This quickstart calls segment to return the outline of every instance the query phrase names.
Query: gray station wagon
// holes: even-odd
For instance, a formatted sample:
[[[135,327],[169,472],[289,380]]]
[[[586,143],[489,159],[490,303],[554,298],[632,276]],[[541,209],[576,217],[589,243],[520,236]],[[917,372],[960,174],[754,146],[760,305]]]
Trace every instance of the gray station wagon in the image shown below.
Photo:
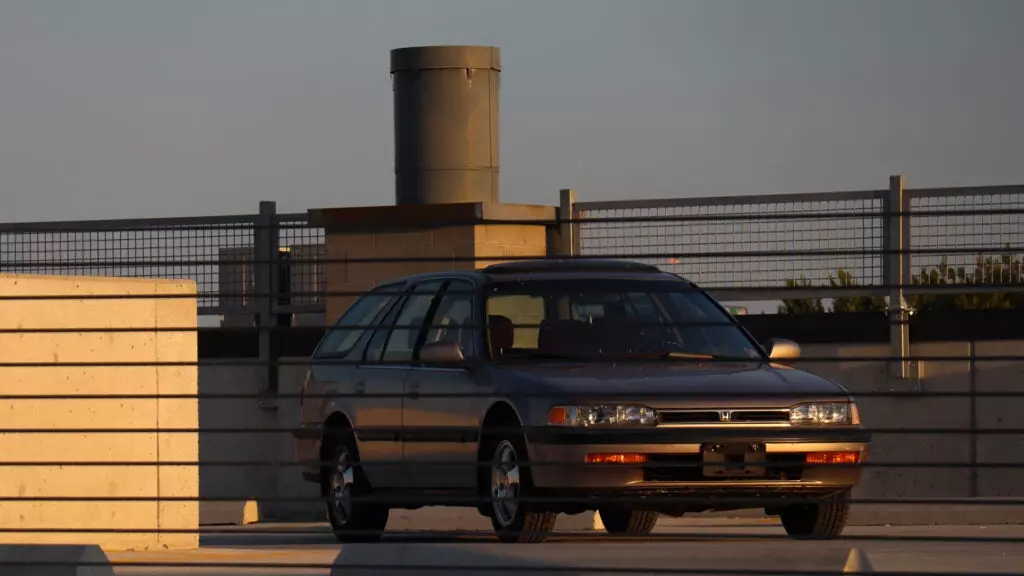
[[[498,264],[479,270],[422,274],[384,283],[360,297],[328,331],[316,349],[303,389],[296,449],[306,479],[319,484],[335,535],[342,541],[376,539],[386,527],[390,509],[441,505],[477,507],[504,542],[539,542],[553,529],[557,515],[597,510],[608,533],[649,534],[661,514],[754,508],[779,516],[786,531],[793,537],[828,538],[840,535],[846,523],[851,489],[859,483],[870,439],[851,396],[833,381],[779,364],[800,354],[797,344],[780,339],[763,348],[716,301],[690,281],[648,265],[620,261],[548,260]]]

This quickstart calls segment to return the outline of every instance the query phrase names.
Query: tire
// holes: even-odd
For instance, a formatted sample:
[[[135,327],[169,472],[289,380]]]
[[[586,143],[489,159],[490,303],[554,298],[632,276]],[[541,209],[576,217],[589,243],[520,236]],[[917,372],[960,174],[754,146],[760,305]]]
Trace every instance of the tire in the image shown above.
[[[353,502],[351,497],[369,494],[369,486],[362,471],[353,465],[358,461],[351,440],[340,440],[328,449],[330,465],[324,467],[321,473],[321,494],[326,498],[327,514],[334,536],[340,542],[375,542],[380,540],[386,527],[390,511],[386,506]]]
[[[627,509],[610,507],[599,509],[598,513],[606,531],[610,534],[619,535],[646,535],[651,533],[655,527],[660,517],[660,513],[656,511]]]
[[[542,543],[554,528],[558,514],[544,509],[536,504],[519,502],[518,498],[530,495],[533,491],[532,478],[529,467],[523,467],[518,464],[526,460],[525,443],[521,434],[503,434],[489,438],[483,453],[491,463],[488,473],[483,475],[485,482],[481,487],[490,499],[489,514],[493,528],[499,540],[508,543]]]
[[[780,519],[788,535],[795,538],[804,539],[832,539],[840,536],[844,530],[850,510],[849,491],[822,501],[783,507],[779,512]]]

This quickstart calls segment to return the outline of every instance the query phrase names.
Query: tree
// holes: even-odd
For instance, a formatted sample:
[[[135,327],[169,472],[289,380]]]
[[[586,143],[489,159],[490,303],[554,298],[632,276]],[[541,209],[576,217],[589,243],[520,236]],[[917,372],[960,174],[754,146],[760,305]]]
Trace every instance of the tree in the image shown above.
[[[884,312],[887,308],[885,299],[881,297],[869,296],[839,296],[834,299],[831,310],[832,312],[843,313]],[[836,276],[829,275],[829,283],[832,288],[853,288],[859,286],[851,273],[847,270],[839,269]]]
[[[807,298],[805,299],[783,299],[783,303],[778,309],[778,313],[791,315],[798,314],[810,314],[823,313],[825,311],[820,298]],[[800,280],[786,279],[786,288],[802,288],[813,286],[802,274]]]
[[[996,257],[977,255],[973,267],[949,265],[947,257],[943,257],[937,266],[923,267],[918,274],[911,276],[911,284],[919,286],[949,286],[948,291],[940,293],[907,296],[907,303],[914,312],[987,309],[1024,309],[1024,291],[995,292],[972,294],[957,293],[955,286],[986,285],[1024,287],[1024,266],[1019,256],[1007,253]],[[830,312],[840,313],[879,312],[887,310],[885,298],[868,296],[842,296],[834,299]],[[820,299],[792,299],[783,301],[783,305],[779,307],[779,314],[808,314],[821,313],[825,311]],[[838,269],[835,276],[829,275],[829,285],[833,288],[851,288],[859,285],[848,270]],[[802,275],[799,280],[787,279],[786,288],[807,287],[813,284]]]
[[[922,268],[919,274],[912,276],[912,284],[928,286],[969,285],[1024,285],[1024,271],[1019,257],[1007,253],[996,257],[977,256],[973,269],[949,266],[947,257],[943,257],[937,266],[930,268]],[[931,311],[1024,308],[1024,292],[999,292],[972,294],[957,294],[954,289],[946,293],[915,295],[907,298],[908,304],[916,311]]]

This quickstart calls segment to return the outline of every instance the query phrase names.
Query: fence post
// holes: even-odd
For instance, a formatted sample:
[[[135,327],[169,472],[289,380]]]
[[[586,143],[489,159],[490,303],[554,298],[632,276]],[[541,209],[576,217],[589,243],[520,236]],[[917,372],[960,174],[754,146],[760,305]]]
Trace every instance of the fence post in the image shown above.
[[[904,295],[904,286],[910,283],[910,257],[909,218],[907,214],[910,202],[904,191],[903,175],[892,175],[889,182],[889,192],[883,204],[884,217],[883,244],[883,281],[888,287],[888,316],[890,324],[890,378],[897,380],[905,380],[911,377],[907,359],[910,352],[909,323],[909,312]]]
[[[970,468],[968,496],[974,498],[978,496],[978,435],[977,380],[977,359],[976,341],[970,340],[969,345],[969,427],[970,434],[969,455]]]
[[[275,306],[278,289],[277,258],[279,245],[276,210],[276,201],[261,201],[254,234],[253,272],[256,309],[255,317],[259,340],[259,361],[262,368],[259,393],[264,397],[260,399],[259,406],[267,408],[276,408],[276,398],[278,379],[278,370],[274,348]]]
[[[578,193],[573,189],[561,189],[560,194],[560,200],[558,212],[558,255],[572,257],[579,255],[579,231],[577,223],[574,221],[576,217],[576,211],[575,206]]]

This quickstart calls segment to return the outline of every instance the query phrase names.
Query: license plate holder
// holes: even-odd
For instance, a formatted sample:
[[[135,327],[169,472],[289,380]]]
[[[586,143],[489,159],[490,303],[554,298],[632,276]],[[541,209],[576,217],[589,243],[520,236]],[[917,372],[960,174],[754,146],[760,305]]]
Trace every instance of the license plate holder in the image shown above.
[[[759,442],[748,442],[746,443],[706,443],[702,445],[701,450],[704,476],[715,478],[756,478],[766,476],[766,453],[764,444]]]

